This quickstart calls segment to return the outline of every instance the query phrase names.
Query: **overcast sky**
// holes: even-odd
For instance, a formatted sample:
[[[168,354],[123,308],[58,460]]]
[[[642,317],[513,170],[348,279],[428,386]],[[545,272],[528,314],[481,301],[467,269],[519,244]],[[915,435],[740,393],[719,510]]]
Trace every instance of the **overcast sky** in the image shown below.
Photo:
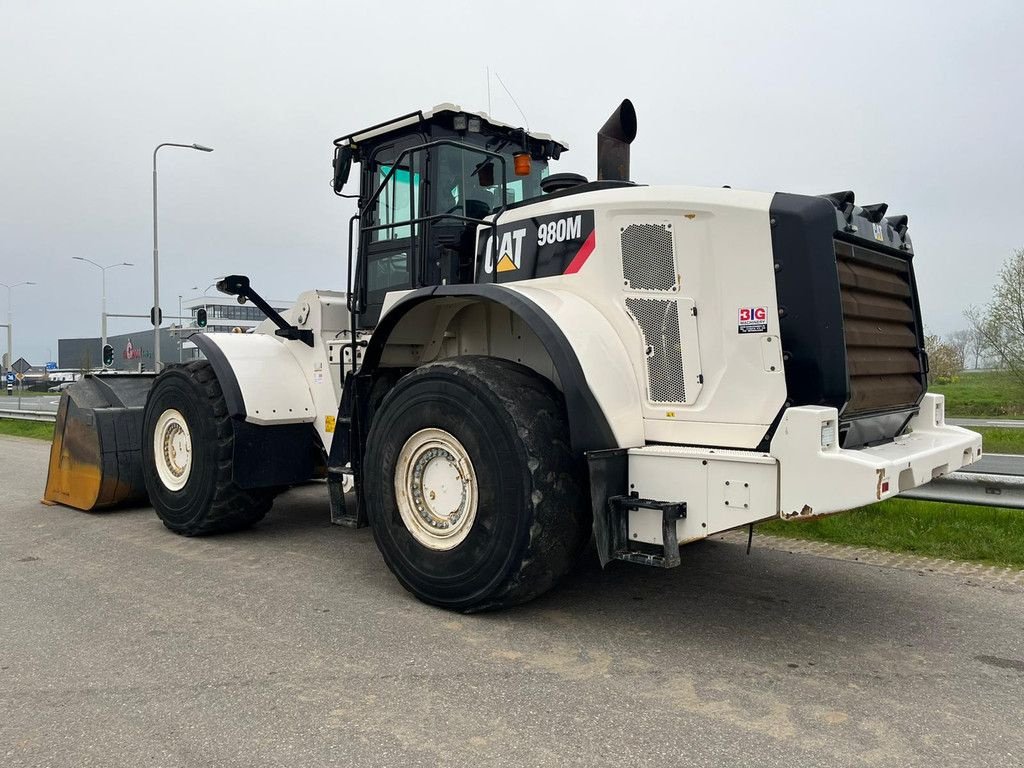
[[[651,183],[683,183],[817,194],[853,188],[860,203],[887,201],[891,212],[909,214],[926,325],[943,333],[960,328],[965,305],[986,302],[1001,261],[1024,242],[1019,193],[1024,165],[1024,3],[981,0],[968,5],[931,2],[527,2],[495,4],[476,2],[190,2],[0,0],[0,283],[39,282],[14,290],[16,353],[39,363],[56,350],[58,336],[99,335],[100,273],[72,256],[137,265],[108,272],[109,312],[147,313],[152,301],[151,151],[161,141],[208,144],[214,154],[168,148],[159,153],[162,302],[166,314],[175,314],[178,294],[190,297],[224,273],[243,272],[270,298],[289,300],[306,288],[344,289],[347,205],[328,189],[334,137],[442,100],[487,110],[487,66],[511,89],[533,130],[547,131],[571,145],[557,167],[594,176],[596,130],[623,96],[633,99],[640,119],[632,166],[634,180]],[[512,101],[492,77],[492,113],[507,122],[524,123]],[[111,334],[138,328],[131,320],[111,320]],[[0,290],[0,311],[6,312],[6,291]]]

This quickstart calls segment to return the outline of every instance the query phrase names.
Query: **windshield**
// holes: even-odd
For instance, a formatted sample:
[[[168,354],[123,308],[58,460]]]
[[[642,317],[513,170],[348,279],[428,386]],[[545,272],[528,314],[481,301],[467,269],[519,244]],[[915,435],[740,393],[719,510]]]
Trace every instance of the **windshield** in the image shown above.
[[[497,159],[485,154],[462,148],[443,146],[438,150],[438,182],[439,186],[437,212],[463,215],[473,218],[480,218],[493,212],[503,205],[509,205],[541,194],[540,181],[549,174],[546,161],[532,160],[530,174],[526,176],[515,176],[512,150],[502,152],[507,181],[505,200],[501,200],[502,165]],[[481,176],[486,181],[493,181],[493,184],[481,184]],[[493,166],[493,173],[488,173],[487,165]]]

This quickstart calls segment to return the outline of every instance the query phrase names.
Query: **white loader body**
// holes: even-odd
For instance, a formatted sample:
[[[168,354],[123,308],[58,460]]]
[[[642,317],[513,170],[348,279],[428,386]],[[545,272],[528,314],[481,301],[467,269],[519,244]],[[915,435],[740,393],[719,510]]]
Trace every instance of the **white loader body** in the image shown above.
[[[772,195],[726,189],[649,187],[583,193],[537,202],[499,215],[501,231],[513,231],[496,261],[492,247],[478,269],[477,284],[495,280],[545,313],[568,341],[618,448],[627,450],[629,490],[640,498],[686,502],[687,515],[675,523],[679,543],[773,517],[806,517],[840,511],[885,499],[969,464],[981,455],[981,439],[976,433],[944,424],[942,396],[927,394],[905,433],[883,444],[847,450],[839,447],[839,409],[810,405],[786,407],[788,395],[770,222]],[[246,420],[256,424],[313,422],[325,450],[329,452],[345,373],[353,369],[351,327],[343,293],[305,292],[284,319],[314,333],[314,346],[263,335],[275,329],[268,321],[254,335],[208,336],[230,362],[245,402]],[[408,368],[464,354],[484,354],[520,362],[562,386],[544,341],[520,318],[503,307],[469,295],[437,297],[407,312],[392,330],[383,349],[380,366]],[[526,273],[518,224],[563,217],[567,234],[576,235],[573,219],[582,212],[592,212],[594,233],[566,273],[535,278]],[[628,518],[629,539],[655,545],[664,544],[662,514],[656,509],[631,509]],[[394,292],[385,300],[381,323],[411,292]],[[558,240],[558,229],[532,236]],[[486,243],[490,230],[480,226],[478,236]]]

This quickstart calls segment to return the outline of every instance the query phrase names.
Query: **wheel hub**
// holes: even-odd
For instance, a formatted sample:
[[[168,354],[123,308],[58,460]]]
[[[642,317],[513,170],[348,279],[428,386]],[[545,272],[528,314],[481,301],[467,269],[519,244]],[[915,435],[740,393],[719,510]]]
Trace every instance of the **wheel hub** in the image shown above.
[[[157,422],[154,432],[154,459],[158,475],[164,486],[173,491],[181,490],[188,481],[192,465],[192,443],[189,428],[182,414],[174,409],[168,409],[162,413]]]
[[[455,437],[446,431],[432,428],[419,431],[408,439],[399,454],[395,476],[395,489],[399,510],[405,526],[417,541],[431,549],[444,550],[454,548],[467,537],[475,519],[477,508],[477,483],[475,473],[467,451]]]

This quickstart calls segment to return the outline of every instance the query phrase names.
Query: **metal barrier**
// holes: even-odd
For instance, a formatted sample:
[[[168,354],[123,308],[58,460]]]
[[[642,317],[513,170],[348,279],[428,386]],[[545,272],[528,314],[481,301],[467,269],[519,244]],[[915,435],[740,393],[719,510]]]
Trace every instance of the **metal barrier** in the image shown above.
[[[917,488],[900,494],[901,498],[951,503],[1020,509],[1024,509],[1024,477],[1008,475],[993,475],[974,472],[954,472]]]
[[[56,411],[45,411],[17,409],[0,408],[0,419],[7,419],[22,420],[42,422],[56,422]]]

